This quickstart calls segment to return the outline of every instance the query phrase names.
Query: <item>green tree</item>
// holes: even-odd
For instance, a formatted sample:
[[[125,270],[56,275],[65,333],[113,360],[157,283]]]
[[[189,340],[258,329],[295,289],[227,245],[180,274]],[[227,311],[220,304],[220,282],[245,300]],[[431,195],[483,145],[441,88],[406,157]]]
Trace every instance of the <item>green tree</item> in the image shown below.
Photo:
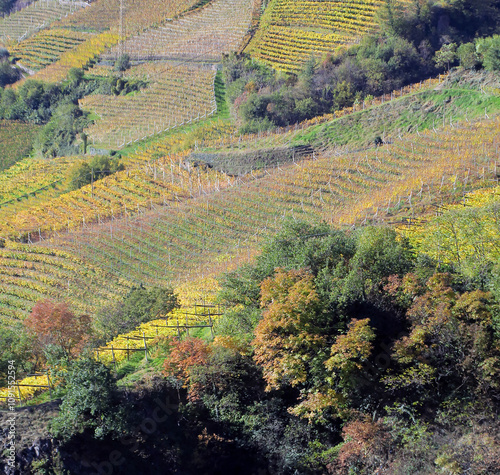
[[[351,84],[345,81],[336,84],[335,88],[333,90],[333,102],[332,111],[339,110],[352,105],[354,98],[354,93],[352,90]]]
[[[141,324],[167,314],[180,305],[177,296],[171,288],[156,287],[148,288],[140,287],[131,290],[122,302],[101,309],[94,323],[99,334],[107,339],[134,329]]]
[[[405,239],[400,237],[393,229],[386,227],[367,227],[362,229],[358,236],[355,254],[349,263],[349,271],[341,286],[335,291],[342,300],[350,301],[360,299],[366,299],[368,294],[386,278],[391,275],[403,275],[412,268],[413,258],[409,244]]]
[[[66,393],[63,398],[59,413],[50,425],[50,430],[55,436],[67,441],[77,434],[82,433],[87,430],[97,439],[110,435],[117,437],[121,436],[127,425],[127,412],[121,404],[118,396],[116,382],[107,366],[90,358],[83,358],[72,363],[66,378]]]
[[[121,72],[125,71],[130,68],[130,56],[127,54],[122,54],[116,61],[114,65],[114,70],[117,71]]]
[[[354,319],[350,323],[346,334],[338,336],[331,348],[331,356],[325,363],[326,368],[330,371],[329,383],[342,389],[348,391],[356,387],[359,377],[363,371],[363,366],[370,356],[373,348],[372,342],[375,338],[375,334],[369,324],[370,318],[360,320]]]
[[[491,71],[500,71],[500,35],[496,35],[492,37],[487,39],[486,44],[486,50],[483,54],[483,65],[486,70]]]
[[[454,64],[458,57],[457,54],[457,45],[454,43],[450,43],[448,44],[444,44],[436,53],[434,59],[437,67],[441,69],[445,69],[450,70],[450,65]]]
[[[461,66],[465,69],[474,69],[480,65],[480,62],[476,52],[476,48],[475,43],[471,42],[469,43],[465,43],[459,46],[457,50],[457,54],[460,62],[460,66]]]
[[[16,82],[20,77],[19,70],[12,66],[8,61],[4,61],[0,60],[0,88],[2,88],[9,84]]]
[[[21,324],[7,326],[4,322],[0,326],[0,386],[6,386],[7,382],[7,375],[8,361],[16,360],[16,368],[19,373],[24,372],[28,373],[33,371],[40,363],[40,354],[36,352],[34,338],[23,328]]]
[[[78,149],[74,145],[77,136],[89,122],[86,118],[87,113],[82,112],[78,106],[74,104],[65,102],[59,105],[48,123],[45,125],[37,139],[36,147],[42,154],[53,157],[67,153],[70,154],[78,153]]]
[[[282,269],[277,269],[275,275],[262,281],[261,304],[264,309],[263,317],[255,329],[255,338],[253,342],[255,360],[262,368],[268,391],[285,386],[298,386],[306,383],[309,369],[323,344],[324,340],[316,329],[316,318],[321,309],[320,299],[314,288],[313,275],[302,270],[292,270],[287,272]]]

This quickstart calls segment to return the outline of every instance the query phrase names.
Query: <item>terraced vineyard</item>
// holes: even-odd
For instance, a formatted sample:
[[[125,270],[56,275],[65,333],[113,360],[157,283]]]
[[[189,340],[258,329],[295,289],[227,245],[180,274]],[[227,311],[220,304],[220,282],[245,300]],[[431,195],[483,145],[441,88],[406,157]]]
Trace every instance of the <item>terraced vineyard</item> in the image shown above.
[[[140,78],[149,81],[148,88],[136,94],[127,96],[91,95],[80,101],[80,107],[95,113],[100,119],[86,131],[93,144],[97,143],[101,149],[115,149],[163,131],[194,120],[211,115],[217,111],[214,89],[216,70],[213,66],[193,65],[171,65],[163,63],[140,65],[127,73],[127,78]]]
[[[14,164],[30,152],[35,138],[40,129],[40,126],[12,121],[0,120],[0,172]]]
[[[394,215],[410,217],[417,211],[439,202],[445,194],[460,196],[494,177],[496,168],[499,119],[482,123],[461,125],[435,132],[421,133],[379,148],[356,153],[344,153],[340,150],[333,150],[315,158],[264,171],[248,180],[226,179],[227,187],[183,201],[176,206],[157,207],[132,219],[116,220],[86,229],[83,233],[70,233],[42,244],[79,255],[96,267],[100,265],[120,278],[130,281],[153,283],[193,279],[223,271],[253,255],[253,251],[264,237],[278,230],[283,219],[294,218],[312,221],[324,220],[337,225],[351,225],[364,219],[393,219]]]
[[[81,9],[88,6],[86,2],[74,0],[60,1],[62,0],[37,0],[21,10],[12,14],[4,19],[0,19],[0,42],[5,44],[13,42],[18,42],[27,38],[41,29],[46,27],[55,21],[68,16]]]
[[[0,315],[2,319],[22,319],[28,314],[36,301],[45,298],[64,299],[70,301],[75,308],[82,312],[95,312],[98,304],[107,301],[112,301],[129,290],[132,284],[122,279],[117,279],[112,275],[103,270],[103,266],[95,267],[90,265],[71,253],[50,249],[7,242],[5,247],[0,248]]]
[[[51,160],[30,158],[23,159],[8,169],[0,173],[0,221],[7,222],[16,213],[36,203],[40,203],[64,193],[68,189],[66,181],[71,167],[83,161],[80,157],[60,157]]]
[[[85,229],[90,223],[138,212],[142,209],[160,206],[171,206],[176,202],[228,186],[225,176],[215,171],[196,168],[184,163],[185,154],[181,154],[160,159],[156,163],[128,169],[106,177],[101,180],[38,205],[27,207],[17,212],[0,224],[0,236],[4,238],[35,240],[48,233],[66,231],[73,228]]]
[[[7,225],[16,220],[17,215],[21,216],[30,211],[39,207],[43,208],[47,202],[57,205],[58,201],[51,201],[67,192],[70,184],[69,177],[74,166],[89,158],[75,156],[49,159],[26,158],[0,173],[0,221],[0,238],[4,237],[10,228],[13,232],[13,237],[18,238],[20,233]],[[200,124],[184,126],[178,130],[173,130],[151,145],[138,147],[137,151],[123,158],[122,162],[130,173],[135,174],[137,170],[149,166],[151,170],[159,170],[158,158],[180,153],[195,145],[202,137],[225,136],[235,132],[229,123],[218,119],[212,119]],[[95,210],[87,224],[100,218],[112,217],[110,209],[106,212]],[[140,206],[151,206],[152,201],[146,194],[140,202]],[[112,209],[125,211],[125,205],[115,202]],[[75,225],[81,226],[83,221],[75,222]],[[133,212],[132,208],[128,207],[126,212]],[[47,230],[53,230],[53,226],[47,226]],[[94,191],[99,188],[96,182]],[[137,211],[137,202],[133,208]],[[169,166],[169,174],[173,170]]]
[[[246,51],[270,65],[276,69],[294,73],[308,60],[314,55],[317,59],[334,52],[337,47],[350,44],[355,42],[362,36],[375,28],[374,16],[377,9],[384,3],[380,0],[367,0],[335,1],[325,0],[312,1],[271,0],[262,18],[260,28]]]
[[[51,240],[31,245],[8,243],[1,251],[1,315],[7,318],[21,318],[35,301],[45,296],[65,295],[79,308],[93,307],[95,301],[116,298],[134,282],[156,283],[168,281],[190,280],[226,270],[250,257],[265,236],[277,230],[282,220],[292,217],[313,221],[322,220],[341,225],[395,215],[412,216],[417,207],[439,202],[443,194],[448,193],[458,196],[486,182],[496,172],[499,119],[472,124],[465,123],[396,140],[391,144],[356,153],[340,149],[331,149],[302,161],[279,166],[238,178],[188,165],[185,154],[145,162],[144,153],[130,160],[131,168],[76,191],[20,212],[8,219],[10,229],[3,228],[15,238],[21,234],[36,242],[39,229],[59,232]],[[162,149],[156,149],[156,157],[163,155]],[[98,225],[106,216],[112,219]],[[85,277],[86,285],[78,285]],[[63,232],[69,225],[71,233]]]
[[[222,53],[227,53],[237,50],[252,21],[253,0],[214,0],[210,4],[203,8],[187,14],[176,20],[170,21],[163,26],[149,30],[144,33],[131,37],[122,44],[116,47],[107,55],[103,55],[104,59],[112,60],[122,53],[129,54],[132,59],[137,60],[164,59],[198,59],[219,61]]]
[[[70,30],[56,29],[41,31],[32,37],[20,43],[10,50],[11,55],[18,58],[22,65],[34,71],[42,69],[48,65],[60,59],[65,52],[74,48],[88,39],[88,35]]]
[[[56,62],[52,63],[32,76],[31,79],[39,80],[52,83],[56,83],[65,79],[70,68],[83,68],[89,66],[102,53],[115,44],[119,43],[119,35],[108,32],[97,35],[90,36],[87,40],[82,42],[77,46],[64,52]],[[17,88],[24,82],[19,80],[16,84]]]
[[[167,20],[171,19],[195,6],[200,0],[126,0],[123,10],[124,36],[130,36],[150,27],[158,26]],[[120,0],[100,0],[92,3],[90,7],[62,20],[55,25],[59,27],[75,29],[79,31],[102,32],[111,29],[118,33],[120,18]]]

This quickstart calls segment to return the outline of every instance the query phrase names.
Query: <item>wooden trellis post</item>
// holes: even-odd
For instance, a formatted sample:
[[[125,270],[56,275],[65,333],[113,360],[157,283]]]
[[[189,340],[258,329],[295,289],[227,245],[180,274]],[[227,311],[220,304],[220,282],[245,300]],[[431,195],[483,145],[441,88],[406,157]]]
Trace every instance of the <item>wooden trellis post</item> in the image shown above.
[[[116,371],[116,362],[114,350],[113,345],[111,345],[111,349],[112,353],[113,363]]]
[[[213,340],[214,338],[213,322],[211,316],[209,313],[209,319],[210,327],[212,338]]]
[[[145,332],[143,332],[144,349],[145,353],[145,357],[147,362],[149,361],[148,356],[147,342],[146,341]]]
[[[19,383],[20,382],[16,381],[17,388],[18,390],[20,405],[22,405],[22,395],[21,390],[19,384]]]
[[[49,387],[49,390],[50,398],[52,398],[52,386],[51,381],[49,375],[49,374],[48,370],[46,374],[47,378],[47,383]]]

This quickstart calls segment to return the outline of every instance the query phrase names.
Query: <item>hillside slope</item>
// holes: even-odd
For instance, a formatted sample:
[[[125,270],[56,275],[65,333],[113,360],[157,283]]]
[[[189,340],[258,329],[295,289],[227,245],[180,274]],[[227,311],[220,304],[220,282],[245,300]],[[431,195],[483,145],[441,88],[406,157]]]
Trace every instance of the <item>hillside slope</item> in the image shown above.
[[[245,51],[276,69],[289,72],[297,72],[313,55],[317,60],[328,54],[332,54],[337,48],[357,42],[362,35],[374,30],[374,14],[384,2],[377,0],[351,0],[347,1],[329,0],[312,1],[270,0],[260,22],[259,29]]]
[[[84,224],[82,232],[75,232],[35,245],[21,245],[22,252],[17,259],[36,260],[39,254],[51,254],[55,248],[113,276],[112,280],[154,284],[188,280],[230,268],[237,262],[250,257],[263,238],[277,231],[283,219],[292,218],[350,226],[364,220],[377,220],[387,214],[392,221],[394,214],[408,219],[443,201],[458,199],[465,193],[496,178],[496,156],[498,144],[498,118],[476,123],[463,122],[446,128],[394,140],[390,144],[354,153],[334,148],[300,161],[253,173],[245,179],[219,175],[206,182],[212,187],[191,199],[188,194],[180,203],[170,202],[162,203],[132,219],[116,219],[110,222],[89,227]],[[19,270],[19,265],[14,263],[10,243],[2,254],[0,270],[7,284],[2,289],[4,307],[23,312],[29,311],[28,299],[34,303],[44,295],[71,297],[66,286],[79,277],[64,278],[62,284],[55,284],[63,276],[53,275],[48,289],[43,282],[44,275]],[[143,172],[153,180],[155,173],[162,176],[163,166],[159,163]],[[184,180],[197,182],[199,169],[193,168]],[[11,296],[23,294],[19,306]],[[102,289],[114,293],[113,289],[104,284]],[[9,309],[3,316],[12,315]],[[71,298],[82,298],[76,293]]]

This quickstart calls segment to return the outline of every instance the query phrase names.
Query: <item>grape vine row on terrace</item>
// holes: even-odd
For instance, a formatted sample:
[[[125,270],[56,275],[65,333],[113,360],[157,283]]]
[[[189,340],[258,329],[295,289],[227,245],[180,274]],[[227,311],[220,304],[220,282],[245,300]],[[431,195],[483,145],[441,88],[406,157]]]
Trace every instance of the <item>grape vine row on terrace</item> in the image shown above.
[[[72,0],[63,1],[59,0],[37,0],[26,7],[0,20],[0,43],[8,44],[21,41],[27,38],[41,29],[46,27],[53,22],[72,14],[81,9],[88,6],[87,2]]]
[[[185,60],[190,59],[219,61],[222,54],[236,51],[251,24],[253,7],[253,0],[215,0],[202,9],[193,11],[177,19],[167,22],[164,26],[150,29],[143,33],[133,36],[114,48],[101,58],[111,60],[115,59],[121,54],[128,54],[132,60],[149,60],[156,59]]]
[[[148,81],[148,88],[133,95],[121,96],[89,95],[80,101],[80,107],[95,113],[100,119],[86,131],[93,146],[96,142],[101,149],[118,149],[126,145],[194,120],[210,116],[217,111],[214,89],[216,70],[213,65],[156,63],[136,66],[126,73],[126,78],[138,78]]]

